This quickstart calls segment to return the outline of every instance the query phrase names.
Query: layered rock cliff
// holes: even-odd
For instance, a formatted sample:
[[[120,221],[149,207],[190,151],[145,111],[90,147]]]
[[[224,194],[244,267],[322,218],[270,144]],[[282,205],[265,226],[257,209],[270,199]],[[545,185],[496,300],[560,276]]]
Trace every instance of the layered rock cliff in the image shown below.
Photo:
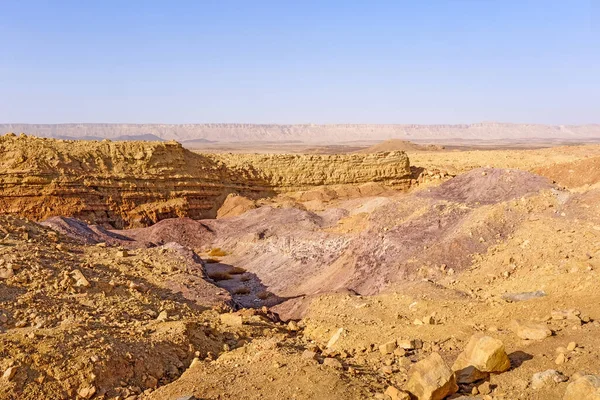
[[[320,155],[272,154],[267,155],[251,154],[217,154],[205,155],[212,160],[224,163],[231,170],[254,174],[251,177],[265,183],[275,191],[303,190],[318,186],[357,184],[372,182],[380,182],[388,186],[400,188],[405,188],[409,186],[410,167],[408,158],[403,151],[366,154]]]
[[[402,152],[397,152],[342,156],[286,155],[203,155],[188,151],[176,142],[128,142],[56,140],[8,134],[0,138],[0,212],[14,213],[38,220],[59,215],[76,217],[93,223],[109,225],[120,228],[150,225],[162,219],[175,217],[212,218],[228,194],[236,193],[252,198],[268,197],[278,192],[304,189],[324,185],[357,184],[374,181],[389,186],[403,188],[410,184],[410,171],[408,157]]]

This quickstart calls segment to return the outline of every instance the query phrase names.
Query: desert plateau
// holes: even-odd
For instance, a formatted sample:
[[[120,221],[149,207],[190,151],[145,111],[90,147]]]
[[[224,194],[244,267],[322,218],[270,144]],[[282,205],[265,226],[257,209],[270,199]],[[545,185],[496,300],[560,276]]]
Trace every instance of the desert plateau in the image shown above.
[[[600,388],[600,213],[600,144],[499,146],[417,144],[397,139],[357,148],[324,145],[308,153],[289,152],[286,144],[268,154],[188,150],[176,141],[161,142],[57,139],[10,133],[0,137],[0,393],[1,399],[419,399],[597,399]]]

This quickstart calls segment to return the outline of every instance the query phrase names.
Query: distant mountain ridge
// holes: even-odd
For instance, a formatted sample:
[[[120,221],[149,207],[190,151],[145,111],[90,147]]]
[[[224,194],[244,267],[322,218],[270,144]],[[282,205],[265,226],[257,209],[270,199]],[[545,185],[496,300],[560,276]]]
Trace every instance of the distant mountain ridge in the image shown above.
[[[116,141],[165,141],[165,139],[152,134],[141,134],[137,135],[123,135],[111,138],[111,140]],[[81,137],[62,135],[50,136],[57,139],[70,140],[102,140],[106,138],[101,136],[79,136]],[[41,136],[39,135],[34,135],[35,136]]]
[[[423,140],[436,140],[440,141],[454,139],[476,140],[529,139],[559,139],[580,140],[600,138],[600,124],[578,125],[551,125],[484,122],[484,123],[450,125],[378,124],[334,124],[328,125],[306,124],[291,125],[259,124],[109,124],[0,124],[0,132],[23,133],[44,137],[83,139],[88,138],[119,140],[175,140],[181,142],[199,141],[236,142],[283,142],[298,141],[306,143],[334,143],[358,141],[378,141],[392,139]],[[141,136],[145,138],[136,139]]]

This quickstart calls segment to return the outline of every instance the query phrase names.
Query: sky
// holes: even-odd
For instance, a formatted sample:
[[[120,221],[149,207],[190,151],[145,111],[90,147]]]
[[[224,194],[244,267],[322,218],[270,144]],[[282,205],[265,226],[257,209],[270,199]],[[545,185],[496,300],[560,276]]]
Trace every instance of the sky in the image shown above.
[[[600,123],[600,0],[507,0],[387,1],[383,0],[303,1],[103,0],[76,1],[0,0],[0,123],[339,123],[384,123],[447,124],[489,121],[558,124]]]

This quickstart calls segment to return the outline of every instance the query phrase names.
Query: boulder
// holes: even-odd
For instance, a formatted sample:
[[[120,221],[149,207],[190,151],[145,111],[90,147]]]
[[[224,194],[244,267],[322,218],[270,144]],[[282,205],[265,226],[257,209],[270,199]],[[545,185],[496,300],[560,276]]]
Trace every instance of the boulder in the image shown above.
[[[463,353],[468,363],[483,372],[503,372],[509,369],[511,364],[502,341],[483,334],[476,334],[472,336]]]
[[[576,380],[575,380],[568,385],[564,395],[563,400],[600,400],[600,376],[592,375],[585,375]]]
[[[519,338],[527,340],[541,340],[552,335],[552,331],[545,325],[531,322],[527,321],[517,320],[513,320],[510,324],[510,328]]]
[[[426,358],[418,362],[410,369],[408,381],[405,388],[410,393],[419,400],[440,400],[458,391],[455,376],[453,372],[438,353],[433,353]]]
[[[466,384],[475,382],[487,378],[490,372],[500,373],[510,369],[510,361],[504,347],[503,343],[499,340],[483,334],[476,334],[471,337],[464,351],[457,358],[452,367],[455,372],[457,381]]]

